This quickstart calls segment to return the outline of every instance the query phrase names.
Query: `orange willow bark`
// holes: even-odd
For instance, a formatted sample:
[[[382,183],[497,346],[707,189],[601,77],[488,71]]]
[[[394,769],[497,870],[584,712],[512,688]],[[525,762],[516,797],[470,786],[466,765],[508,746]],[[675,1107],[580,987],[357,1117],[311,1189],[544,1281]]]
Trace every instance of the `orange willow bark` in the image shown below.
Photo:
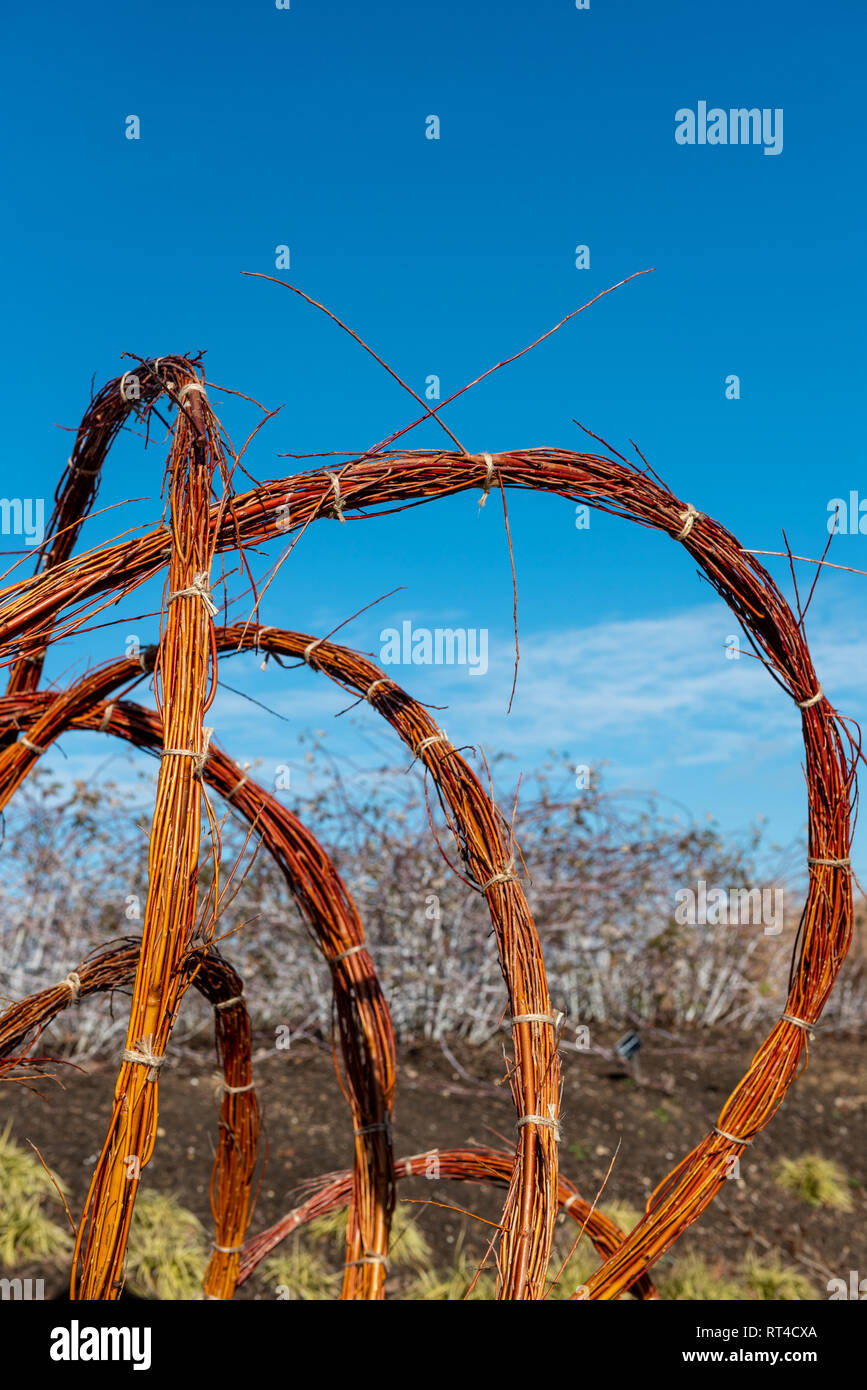
[[[107,1300],[118,1297],[123,1285],[123,1263],[141,1173],[153,1154],[157,1130],[159,1077],[180,999],[189,982],[181,967],[195,932],[202,790],[201,773],[208,750],[204,716],[215,692],[208,690],[211,658],[215,653],[211,602],[208,587],[214,548],[209,512],[211,488],[216,469],[225,478],[219,428],[201,385],[194,376],[177,386],[178,417],[168,468],[172,546],[168,575],[168,592],[155,675],[155,689],[163,720],[164,740],[149,849],[149,882],[141,953],[134,986],[127,1034],[108,1132],[93,1175],[77,1237],[71,1280],[71,1297]]]

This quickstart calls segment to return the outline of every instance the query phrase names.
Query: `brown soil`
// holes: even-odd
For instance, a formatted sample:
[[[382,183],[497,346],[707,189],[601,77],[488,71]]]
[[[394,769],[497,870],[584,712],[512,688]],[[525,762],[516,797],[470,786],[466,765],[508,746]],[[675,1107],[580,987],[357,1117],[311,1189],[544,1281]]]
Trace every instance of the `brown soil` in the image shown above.
[[[867,1211],[867,1075],[862,1042],[840,1037],[820,1037],[812,1044],[810,1064],[769,1126],[743,1155],[740,1181],[731,1181],[701,1219],[686,1232],[674,1249],[699,1251],[722,1274],[731,1273],[751,1249],[762,1255],[771,1247],[809,1279],[817,1299],[827,1298],[826,1281],[855,1269],[866,1275],[865,1218]],[[621,1144],[602,1201],[619,1200],[641,1208],[655,1183],[706,1133],[749,1060],[754,1040],[735,1033],[670,1037],[644,1032],[639,1085],[619,1066],[594,1053],[564,1052],[562,1169],[588,1197],[598,1192],[619,1140]],[[295,1205],[294,1190],[306,1179],[349,1164],[348,1112],[336,1083],[330,1051],[306,1043],[280,1052],[259,1038],[255,1068],[269,1154],[251,1230],[257,1233]],[[498,1084],[504,1071],[501,1045],[477,1049],[453,1047],[455,1066],[436,1045],[401,1049],[394,1139],[398,1155],[474,1143],[511,1146],[515,1124],[509,1094]],[[15,1084],[0,1086],[0,1129],[12,1118],[15,1138],[37,1144],[47,1164],[70,1185],[72,1212],[79,1213],[106,1124],[115,1075],[114,1064],[90,1063],[85,1070],[58,1069],[64,1087],[42,1083],[43,1100]],[[164,1070],[160,1096],[160,1143],[144,1181],[174,1195],[209,1225],[209,1180],[214,1150],[219,1076],[209,1049],[187,1054]],[[853,1187],[854,1211],[848,1214],[813,1208],[781,1191],[773,1179],[778,1159],[816,1152],[839,1163]],[[462,1239],[470,1253],[480,1255],[492,1228],[443,1207],[416,1205],[412,1209],[432,1244],[436,1263],[447,1268]],[[399,1198],[450,1204],[490,1219],[496,1216],[502,1193],[474,1185],[418,1180],[400,1183]],[[62,1291],[66,1276],[41,1269],[19,1272],[46,1275],[46,1296]],[[237,1297],[269,1298],[262,1280],[254,1276]],[[595,1035],[595,1043],[609,1046],[613,1039]]]

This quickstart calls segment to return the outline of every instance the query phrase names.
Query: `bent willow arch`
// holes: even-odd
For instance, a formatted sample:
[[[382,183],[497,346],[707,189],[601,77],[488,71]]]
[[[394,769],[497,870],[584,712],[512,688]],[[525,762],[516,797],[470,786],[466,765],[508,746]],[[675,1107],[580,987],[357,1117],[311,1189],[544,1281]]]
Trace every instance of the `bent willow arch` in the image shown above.
[[[389,1231],[397,1180],[425,1172],[426,1155],[394,1161],[391,1138],[396,1065],[391,1019],[356,907],[326,851],[298,818],[220,749],[207,722],[220,660],[245,648],[296,659],[367,702],[421,763],[437,794],[467,889],[485,897],[498,949],[511,1021],[514,1057],[510,1080],[516,1116],[515,1151],[451,1150],[437,1154],[442,1176],[506,1186],[496,1257],[498,1298],[544,1298],[556,1215],[563,1207],[585,1226],[603,1261],[575,1299],[654,1298],[649,1268],[714,1198],[736,1157],[771,1119],[797,1072],[851,941],[850,841],[858,748],[819,685],[800,622],[767,572],[723,526],[674,495],[653,473],[616,457],[546,448],[488,454],[378,449],[331,469],[300,472],[240,493],[233,483],[241,462],[214,411],[200,358],[169,357],[143,362],[102,388],[83,417],[33,574],[0,588],[0,661],[11,669],[5,697],[0,697],[0,809],[60,734],[69,729],[100,730],[159,756],[142,937],[92,955],[57,986],[14,1005],[0,1017],[0,1078],[32,1060],[35,1040],[51,1016],[83,995],[127,984],[131,989],[129,1023],[107,1129],[78,1229],[70,1286],[73,1297],[114,1299],[122,1290],[124,1256],[141,1173],[154,1152],[160,1073],[185,991],[194,982],[214,1006],[225,1087],[212,1189],[216,1237],[204,1295],[224,1300],[278,1241],[313,1215],[348,1206],[343,1299],[370,1300],[386,1296]],[[255,623],[219,626],[217,558],[229,554],[249,573],[245,549],[296,535],[320,518],[356,522],[465,491],[514,488],[548,492],[657,530],[683,547],[728,605],[760,660],[801,714],[808,793],[808,886],[785,1010],[756,1052],[708,1134],[658,1183],[636,1228],[626,1235],[583,1200],[558,1172],[561,1016],[553,1011],[539,939],[516,865],[521,862],[511,829],[458,748],[420,705],[370,660],[327,639]],[[354,1145],[354,1169],[325,1178],[306,1204],[242,1248],[250,1215],[258,1130],[248,1019],[240,980],[212,943],[223,900],[218,878],[198,889],[202,814],[220,845],[211,792],[246,819],[274,858],[332,977],[336,1024]],[[130,417],[150,431],[158,402],[176,407],[165,481],[167,520],[146,535],[85,551],[75,550],[111,445]],[[143,653],[93,668],[63,690],[39,688],[49,645],[86,628],[95,614],[158,574],[166,582],[157,644]],[[152,671],[156,709],[146,709],[126,697]]]

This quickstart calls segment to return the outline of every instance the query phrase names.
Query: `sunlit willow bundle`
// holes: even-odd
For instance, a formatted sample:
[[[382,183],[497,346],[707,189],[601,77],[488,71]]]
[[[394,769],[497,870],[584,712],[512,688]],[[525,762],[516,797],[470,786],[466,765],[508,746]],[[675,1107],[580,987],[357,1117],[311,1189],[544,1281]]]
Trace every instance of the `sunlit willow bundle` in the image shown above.
[[[712,1201],[736,1158],[768,1123],[806,1059],[809,1041],[846,955],[853,927],[850,845],[859,746],[821,689],[805,640],[800,598],[796,617],[766,570],[722,525],[675,496],[645,461],[634,465],[615,451],[579,453],[553,448],[470,454],[439,418],[445,403],[421,409],[449,435],[449,450],[404,450],[397,443],[412,424],[362,454],[241,490],[235,479],[246,469],[217,416],[201,358],[140,359],[94,396],[77,433],[33,574],[21,579],[14,564],[0,593],[0,661],[11,670],[0,708],[0,809],[64,731],[81,728],[120,738],[160,758],[149,847],[147,898],[141,937],[99,946],[59,984],[14,1005],[0,1017],[0,1080],[25,1080],[45,1066],[36,1042],[51,1017],[88,994],[123,987],[131,992],[129,1019],[106,1130],[77,1229],[70,1288],[73,1298],[118,1298],[136,1195],[156,1145],[159,1079],[185,992],[193,984],[213,1006],[224,1084],[211,1193],[215,1236],[203,1296],[227,1300],[267,1252],[307,1219],[345,1205],[348,1209],[342,1299],[373,1300],[387,1296],[390,1228],[398,1183],[425,1173],[427,1154],[396,1160],[391,1146],[396,1068],[393,1024],[357,910],[329,855],[306,825],[219,746],[208,720],[221,659],[247,648],[278,658],[281,673],[303,664],[371,707],[423,769],[452,843],[440,845],[466,890],[485,897],[502,969],[513,1052],[508,1074],[515,1110],[514,1150],[454,1149],[437,1153],[441,1177],[506,1187],[503,1210],[485,1258],[501,1299],[543,1299],[558,1276],[550,1255],[558,1211],[565,1208],[595,1245],[601,1263],[574,1299],[656,1298],[648,1270]],[[253,579],[248,556],[269,540],[291,549],[315,521],[373,524],[377,516],[464,492],[499,495],[508,538],[508,489],[533,489],[640,523],[680,545],[730,607],[754,652],[801,714],[808,799],[808,886],[784,1009],[704,1139],[657,1184],[636,1227],[625,1235],[559,1173],[560,1039],[564,1020],[549,995],[542,949],[523,887],[526,871],[513,825],[474,770],[475,755],[371,660],[322,636],[268,625],[268,586]],[[215,945],[215,928],[233,887],[219,878],[221,801],[273,857],[332,978],[336,1051],[347,1109],[333,1115],[353,1135],[354,1167],[316,1182],[307,1201],[269,1231],[249,1239],[260,1122],[242,981]],[[152,531],[87,551],[76,548],[113,441],[130,424],[149,434],[158,420],[169,432],[163,521]],[[166,581],[155,643],[140,654],[89,668],[64,688],[41,686],[44,659],[51,643],[88,631],[98,613],[160,574]],[[246,574],[254,600],[244,621],[229,621],[226,569]],[[209,828],[214,872],[204,874],[200,838],[203,815]],[[156,709],[129,699],[137,684],[153,679]]]

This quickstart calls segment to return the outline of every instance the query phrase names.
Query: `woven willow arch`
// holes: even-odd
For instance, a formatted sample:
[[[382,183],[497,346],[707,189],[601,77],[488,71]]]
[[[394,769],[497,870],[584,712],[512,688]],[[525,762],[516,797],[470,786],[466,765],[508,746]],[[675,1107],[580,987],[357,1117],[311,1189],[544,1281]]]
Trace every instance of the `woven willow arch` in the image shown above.
[[[607,1300],[645,1284],[648,1269],[710,1202],[726,1177],[729,1161],[766,1126],[796,1074],[852,939],[852,895],[849,856],[858,748],[819,685],[800,622],[766,571],[723,526],[677,498],[655,474],[615,457],[547,448],[489,454],[375,450],[338,468],[303,472],[236,494],[231,483],[238,460],[211,406],[199,360],[174,357],[145,362],[102,388],[83,419],[34,575],[0,589],[0,662],[13,667],[7,693],[0,704],[0,805],[5,804],[47,746],[67,727],[97,727],[156,747],[161,752],[143,944],[135,972],[130,1028],[116,1088],[115,1110],[79,1232],[83,1296],[116,1298],[137,1183],[123,1184],[117,1155],[134,1143],[144,1166],[153,1150],[159,1070],[183,990],[178,973],[191,948],[202,782],[217,778],[222,796],[253,797],[260,818],[269,807],[227,755],[210,748],[206,720],[219,653],[249,647],[297,657],[365,698],[392,726],[430,773],[458,848],[466,881],[488,900],[513,1015],[534,1017],[515,1025],[513,1089],[518,1125],[498,1257],[501,1298],[539,1298],[544,1289],[560,1187],[557,1156],[559,1084],[556,1029],[538,936],[521,887],[509,829],[459,752],[422,708],[366,658],[321,638],[249,624],[217,630],[211,568],[219,555],[287,536],[324,517],[351,523],[467,491],[517,488],[551,493],[661,531],[683,546],[731,610],[772,677],[801,710],[808,793],[808,890],[785,1010],[762,1043],[708,1135],[657,1185],[641,1221],[606,1257],[579,1296]],[[342,968],[334,971],[336,991],[345,990],[344,1056],[359,1063],[353,1093],[356,1152],[343,1298],[382,1297],[395,1173],[390,1143],[390,1020],[358,927],[338,936]],[[91,506],[109,447],[132,409],[144,421],[163,395],[178,407],[167,472],[170,523],[136,539],[74,554],[81,523]],[[45,651],[119,597],[166,570],[168,578],[155,677],[160,718],[108,698],[118,686],[141,677],[146,663],[113,663],[61,692],[38,691]],[[321,860],[313,876],[324,905],[341,893]],[[371,1021],[358,1006],[362,991],[375,988],[378,1041],[371,1049]],[[273,851],[280,834],[274,822],[265,835]],[[373,1077],[378,1088],[374,1102],[362,1098]]]

